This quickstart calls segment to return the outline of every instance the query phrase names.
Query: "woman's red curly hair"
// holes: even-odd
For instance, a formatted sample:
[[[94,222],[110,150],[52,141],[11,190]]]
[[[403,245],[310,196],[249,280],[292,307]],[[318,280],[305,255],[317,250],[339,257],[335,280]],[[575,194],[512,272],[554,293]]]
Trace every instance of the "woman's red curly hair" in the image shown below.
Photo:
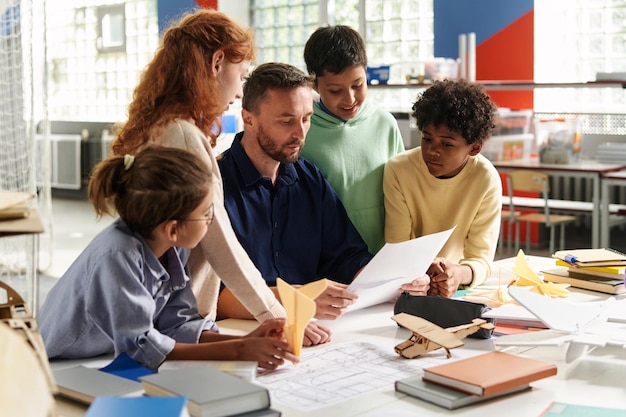
[[[194,120],[196,125],[210,138],[213,147],[221,131],[220,118],[224,110],[217,81],[211,69],[213,54],[218,51],[222,51],[229,62],[236,63],[246,60],[254,60],[255,52],[252,32],[242,27],[223,13],[209,9],[201,9],[193,13],[185,15],[176,23],[167,29],[153,59],[147,66],[133,94],[133,100],[129,106],[127,122],[118,127],[116,139],[112,145],[113,154],[133,154],[152,138],[158,135],[165,125],[177,118]]]

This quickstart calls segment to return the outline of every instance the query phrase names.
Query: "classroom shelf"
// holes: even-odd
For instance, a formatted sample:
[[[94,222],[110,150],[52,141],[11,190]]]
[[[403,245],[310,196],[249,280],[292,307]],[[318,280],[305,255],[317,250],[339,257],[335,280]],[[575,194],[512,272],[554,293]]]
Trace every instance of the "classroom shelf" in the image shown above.
[[[488,90],[527,90],[541,88],[621,88],[626,89],[626,80],[609,80],[582,82],[548,83],[537,83],[530,81],[506,80],[495,81],[487,80],[477,80],[476,82],[483,85]],[[383,89],[422,88],[428,88],[432,83],[415,83],[413,84],[373,84],[368,86],[368,88],[378,89],[379,88]]]

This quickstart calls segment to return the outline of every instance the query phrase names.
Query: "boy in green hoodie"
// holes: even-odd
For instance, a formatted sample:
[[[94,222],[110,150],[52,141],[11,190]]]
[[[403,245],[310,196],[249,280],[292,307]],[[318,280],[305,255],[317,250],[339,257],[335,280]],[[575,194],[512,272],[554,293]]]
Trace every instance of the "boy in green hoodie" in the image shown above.
[[[366,75],[367,59],[364,41],[357,31],[347,26],[338,25],[318,28],[309,38],[304,48],[304,59],[309,73],[315,77],[314,87],[319,96],[314,102],[314,112],[301,156],[315,163],[334,189],[345,207],[350,219],[367,244],[371,253],[375,253],[384,245],[384,209],[382,183],[384,165],[389,158],[405,150],[397,122],[393,116],[367,100],[367,79]]]

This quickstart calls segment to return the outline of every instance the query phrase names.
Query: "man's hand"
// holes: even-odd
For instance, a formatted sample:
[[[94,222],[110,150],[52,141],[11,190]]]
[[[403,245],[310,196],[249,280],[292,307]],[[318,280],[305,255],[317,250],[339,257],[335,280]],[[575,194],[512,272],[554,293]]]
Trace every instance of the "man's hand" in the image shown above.
[[[317,306],[315,318],[320,319],[328,319],[332,320],[337,318],[343,314],[346,308],[354,303],[358,296],[354,293],[347,290],[347,285],[328,280],[328,285],[325,291],[315,299],[316,305]]]
[[[430,287],[430,278],[427,274],[415,279],[409,283],[405,284],[402,284],[399,290],[401,292],[405,291],[412,295],[427,295]]]
[[[311,322],[306,326],[303,342],[303,346],[307,347],[325,343],[331,341],[331,330],[315,322]]]

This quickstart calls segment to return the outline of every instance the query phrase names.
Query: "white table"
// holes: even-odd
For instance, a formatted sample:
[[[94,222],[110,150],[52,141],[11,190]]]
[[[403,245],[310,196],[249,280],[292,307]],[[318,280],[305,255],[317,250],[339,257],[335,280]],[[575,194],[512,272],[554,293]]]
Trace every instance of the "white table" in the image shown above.
[[[525,169],[541,171],[551,174],[556,174],[576,178],[583,178],[591,180],[592,184],[592,196],[591,200],[593,207],[591,212],[592,222],[592,238],[591,247],[596,248],[600,247],[602,210],[601,209],[601,191],[602,177],[610,173],[626,169],[626,164],[603,164],[593,160],[584,160],[575,163],[562,165],[556,164],[548,164],[540,163],[537,157],[523,160],[506,161],[494,162],[494,166],[501,172],[506,172],[517,169]]]
[[[519,417],[538,416],[553,401],[568,402],[589,405],[599,405],[626,409],[626,384],[623,379],[626,374],[626,349],[616,348],[597,349],[586,356],[570,364],[565,364],[565,346],[559,347],[511,348],[507,351],[555,363],[558,367],[558,375],[531,383],[532,390],[451,411],[396,392],[392,384],[381,389],[331,406],[313,411],[307,411],[285,407],[274,400],[271,407],[282,411],[283,417],[324,416],[357,416],[392,417],[458,415],[473,417],[498,416]],[[409,331],[400,328],[390,318],[393,314],[393,304],[384,304],[349,313],[334,322],[325,322],[333,331],[333,340],[328,344],[303,350],[309,352],[317,350],[321,352],[329,346],[351,341],[373,342],[387,346],[392,352],[394,346],[409,337]],[[499,274],[505,280],[511,276],[510,269],[513,263],[513,257],[494,262],[492,278],[486,283],[486,288],[493,288],[498,282]],[[219,323],[224,333],[245,334],[257,324],[253,321],[228,319]],[[492,341],[467,338],[464,346],[451,351],[454,357],[459,355],[457,349],[473,350],[482,352],[494,349]],[[71,417],[84,415],[85,407],[59,398],[57,402],[61,416]],[[554,265],[554,259],[529,256],[529,265],[537,271]],[[587,295],[594,300],[608,296],[581,291],[579,300]],[[446,360],[444,351],[434,351],[431,355],[440,355],[441,360]],[[420,361],[424,358],[417,358],[407,361]]]

